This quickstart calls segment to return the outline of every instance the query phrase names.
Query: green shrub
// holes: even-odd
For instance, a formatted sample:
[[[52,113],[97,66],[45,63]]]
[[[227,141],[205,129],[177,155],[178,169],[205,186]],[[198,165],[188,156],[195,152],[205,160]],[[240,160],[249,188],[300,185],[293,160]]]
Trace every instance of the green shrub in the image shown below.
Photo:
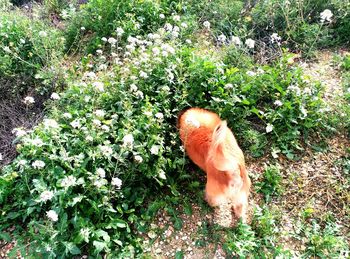
[[[276,166],[268,166],[270,167],[266,167],[263,176],[262,182],[258,182],[256,185],[257,189],[257,192],[263,193],[266,201],[269,201],[273,195],[280,195],[282,191],[281,180],[282,182],[282,177],[279,168]]]
[[[62,58],[64,44],[64,40],[58,31],[47,27],[44,23],[32,20],[16,11],[7,13],[3,12],[0,15],[0,90],[4,96],[9,95],[22,95],[30,88],[40,85],[45,85],[38,91],[48,91],[53,82],[54,77],[58,74],[58,67],[54,65]]]

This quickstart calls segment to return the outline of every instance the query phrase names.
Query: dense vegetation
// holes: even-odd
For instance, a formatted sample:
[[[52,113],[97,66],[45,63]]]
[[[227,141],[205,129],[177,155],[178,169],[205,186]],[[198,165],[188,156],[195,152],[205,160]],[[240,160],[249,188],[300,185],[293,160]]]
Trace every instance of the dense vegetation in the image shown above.
[[[278,158],[295,160],[301,157],[302,152],[338,132],[350,129],[349,56],[338,59],[343,73],[344,92],[338,109],[331,106],[323,99],[324,85],[310,80],[296,64],[299,57],[313,58],[318,48],[343,46],[348,43],[350,27],[350,4],[345,1],[279,1],[258,1],[253,5],[243,1],[144,1],[92,0],[84,5],[69,1],[45,1],[41,4],[33,3],[30,11],[26,12],[24,7],[18,8],[5,1],[0,7],[0,90],[6,98],[23,100],[29,112],[38,96],[52,96],[46,102],[45,119],[32,129],[16,128],[14,141],[18,154],[16,159],[2,168],[0,176],[0,239],[11,240],[8,229],[17,226],[12,234],[18,243],[15,249],[34,257],[38,254],[49,258],[88,254],[95,257],[125,258],[142,255],[144,248],[140,234],[149,231],[148,225],[158,209],[165,207],[169,210],[196,193],[202,194],[203,182],[198,181],[178,139],[176,121],[178,112],[187,107],[198,106],[215,111],[228,122],[247,156]],[[229,256],[301,256],[340,257],[349,255],[349,246],[334,217],[323,221],[306,217],[298,226],[299,239],[307,240],[307,247],[302,253],[284,248],[279,242],[278,222],[282,216],[269,207],[272,198],[278,197],[283,192],[281,171],[277,166],[268,166],[255,184],[256,190],[264,196],[264,201],[255,208],[251,226],[239,223],[237,228],[231,231],[204,226],[198,236],[225,232],[224,249]],[[347,181],[349,185],[349,157],[341,161]],[[58,17],[61,26],[54,26],[53,17]],[[13,1],[16,6],[22,1]]]

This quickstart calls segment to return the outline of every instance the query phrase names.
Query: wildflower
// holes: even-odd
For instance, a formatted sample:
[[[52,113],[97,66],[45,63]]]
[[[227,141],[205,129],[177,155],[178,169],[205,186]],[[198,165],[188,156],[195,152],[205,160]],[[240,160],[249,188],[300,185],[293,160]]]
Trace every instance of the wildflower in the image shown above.
[[[102,37],[101,39],[103,42],[107,42],[107,38],[106,37]]]
[[[188,44],[191,44],[193,42],[189,39],[187,39],[184,41]]]
[[[30,96],[28,96],[24,98],[24,103],[27,105],[35,103],[34,98]]]
[[[124,147],[131,146],[133,145],[134,139],[132,134],[128,134],[124,136],[123,139],[123,145]]]
[[[81,27],[80,29],[81,31],[85,31],[87,29],[85,27]]]
[[[331,17],[332,19],[333,15],[331,11],[332,10],[326,9],[324,11],[320,13],[321,21],[322,23],[326,21],[329,22],[331,22]]]
[[[223,42],[227,41],[226,40],[226,36],[223,34],[222,34],[218,36],[218,41]]]
[[[39,31],[39,36],[43,38],[46,37],[47,37],[47,33],[44,31]]]
[[[183,22],[181,23],[181,27],[185,28],[189,28],[188,27],[187,23]]]
[[[307,117],[307,110],[302,106],[300,109],[301,112],[303,116],[301,118],[303,119]]]
[[[96,52],[98,55],[102,55],[103,53],[103,51],[101,49],[97,49]]]
[[[52,93],[50,98],[54,100],[59,100],[60,98],[60,96],[56,93]]]
[[[63,116],[64,118],[71,119],[72,117],[73,116],[69,113],[64,113]]]
[[[248,71],[245,73],[249,76],[254,76],[257,74],[253,71]]]
[[[32,164],[33,168],[36,169],[41,169],[45,167],[45,162],[44,162],[40,160],[35,160]]]
[[[173,20],[176,22],[180,21],[181,17],[179,15],[175,15],[174,17],[173,15]]]
[[[46,214],[49,219],[54,222],[58,221],[58,215],[54,210],[50,210],[46,212]]]
[[[8,53],[11,53],[11,49],[7,46],[6,46],[2,48],[4,49],[3,50]]]
[[[158,112],[158,113],[155,114],[155,117],[160,120],[162,120],[164,117],[163,113]]]
[[[89,240],[90,232],[91,232],[89,228],[83,228],[80,230],[80,234],[87,243],[89,242]]]
[[[87,78],[95,79],[96,78],[96,74],[95,73],[91,71],[92,72],[88,72],[84,73],[84,77],[89,77]]]
[[[110,128],[106,125],[102,125],[101,129],[107,132],[109,132]]]
[[[116,186],[117,189],[120,189],[122,185],[122,180],[120,178],[116,177],[114,177],[113,179],[112,177],[111,184],[111,185]]]
[[[245,43],[248,47],[249,48],[253,49],[255,45],[255,41],[249,38],[249,39],[246,40]]]
[[[0,161],[4,160],[3,159],[3,156],[0,152]]]
[[[54,197],[54,193],[51,191],[46,190],[44,191],[40,194],[40,200],[41,202],[45,202],[52,199]]]
[[[165,19],[165,15],[164,14],[160,14],[159,17],[161,19]]]
[[[271,42],[274,43],[278,43],[276,44],[280,45],[281,38],[277,33],[273,33],[271,36]]]
[[[148,74],[146,72],[142,71],[140,71],[140,77],[145,78],[143,79],[147,79],[148,78]]]
[[[24,39],[20,39],[20,43],[23,44],[27,43],[26,42]]]
[[[150,150],[151,154],[156,155],[158,155],[159,151],[159,147],[160,149],[159,145],[153,145]]]
[[[273,129],[273,125],[271,124],[267,124],[266,129],[267,134],[268,133],[272,131]]]
[[[135,84],[131,84],[130,86],[130,90],[131,92],[135,92],[139,89],[138,88]]]
[[[100,82],[95,82],[92,84],[94,88],[100,92],[104,92],[104,83]]]
[[[107,180],[102,178],[99,179],[95,180],[94,180],[93,184],[98,188],[100,188],[105,185],[107,184]]]
[[[43,123],[46,129],[47,128],[53,128],[57,129],[59,128],[59,124],[53,119],[44,119]]]
[[[204,21],[203,24],[204,27],[208,29],[210,29],[210,22],[208,21]]]
[[[105,178],[106,174],[105,170],[102,168],[98,168],[96,171],[96,172],[100,178]]]
[[[232,36],[231,39],[232,43],[233,43],[238,46],[241,45],[241,41],[239,37],[235,36]]]
[[[135,155],[137,156],[134,156],[134,160],[138,163],[142,163],[143,162],[143,158],[139,155]]]
[[[115,38],[111,37],[108,39],[108,43],[110,43],[113,47],[117,42],[117,40]]]
[[[165,173],[161,168],[158,173],[159,178],[166,180],[166,174]]]
[[[119,26],[116,30],[117,34],[117,36],[122,36],[124,32],[125,31],[121,28]]]
[[[41,139],[37,137],[38,138],[36,138],[32,140],[31,139],[31,144],[38,147],[42,146],[44,143]]]
[[[89,135],[89,136],[86,137],[86,140],[90,142],[94,141],[93,140],[93,137]]]
[[[276,105],[278,107],[282,106],[283,104],[280,100],[276,100],[274,103],[274,105]]]
[[[164,26],[164,28],[166,31],[171,32],[173,30],[173,26],[169,23],[166,23]]]
[[[81,126],[80,121],[77,119],[73,121],[69,124],[74,128],[80,128]]]
[[[75,186],[77,184],[77,180],[75,176],[69,175],[71,176],[65,176],[62,181],[61,184],[62,187],[67,188],[72,187],[70,186]]]
[[[19,166],[25,166],[27,163],[27,161],[23,159],[21,160],[19,160],[18,163]]]
[[[101,118],[105,116],[105,111],[103,110],[99,110],[101,109],[97,110],[93,113],[98,117],[102,117]]]
[[[143,92],[139,90],[139,92],[138,90],[135,94],[138,98],[143,99],[144,97],[144,96]]]
[[[103,146],[99,146],[99,148],[103,155],[108,157],[112,155],[113,153],[113,151],[111,147],[105,145]]]
[[[22,137],[28,133],[22,128],[16,128],[12,130],[12,133],[16,135],[16,137]]]

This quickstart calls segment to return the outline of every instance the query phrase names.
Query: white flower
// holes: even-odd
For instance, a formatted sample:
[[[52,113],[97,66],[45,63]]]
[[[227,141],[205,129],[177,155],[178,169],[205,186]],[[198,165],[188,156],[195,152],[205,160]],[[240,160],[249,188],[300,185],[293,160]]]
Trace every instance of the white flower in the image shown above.
[[[86,140],[90,142],[94,141],[93,140],[93,137],[89,135],[89,136],[86,137]]]
[[[164,117],[163,113],[159,112],[155,114],[155,116],[157,119],[162,120]]]
[[[27,164],[27,161],[23,159],[18,161],[18,165],[23,166]]]
[[[181,17],[179,15],[175,15],[174,17],[173,15],[173,20],[176,22],[180,21]]]
[[[91,232],[89,228],[83,228],[80,230],[80,234],[87,243],[89,240],[90,232]]]
[[[101,126],[101,121],[97,119],[94,119],[92,122],[94,125],[98,127]]]
[[[234,44],[239,46],[239,44],[240,46],[242,42],[241,42],[240,38],[236,36],[232,36],[231,39],[232,43],[234,43]]]
[[[99,146],[99,148],[103,155],[108,157],[112,155],[113,153],[113,151],[111,147],[107,146]]]
[[[54,193],[51,191],[46,190],[42,192],[40,196],[40,200],[41,202],[45,202],[52,199],[54,197]]]
[[[160,53],[160,51],[158,47],[154,47],[153,49],[152,47],[152,51],[154,55],[158,56]]]
[[[80,29],[81,31],[85,31],[87,29],[85,27],[81,27]]]
[[[86,72],[84,73],[84,77],[86,77],[91,79],[95,79],[96,78],[96,74],[95,73],[91,71],[92,72]]]
[[[164,29],[169,32],[170,32],[174,29],[173,28],[172,24],[168,23],[167,22],[164,26]]]
[[[165,19],[165,15],[164,14],[160,14],[159,17],[161,19]]]
[[[60,98],[59,94],[55,93],[52,93],[50,98],[54,100],[59,100]]]
[[[145,78],[145,79],[148,78],[148,74],[146,72],[142,71],[140,71],[140,77]]]
[[[189,28],[188,27],[187,23],[183,22],[181,23],[181,27],[185,28]]]
[[[44,31],[39,31],[39,36],[42,37],[47,37],[47,33]]]
[[[105,170],[102,168],[98,168],[96,171],[96,172],[100,178],[105,178],[106,174]]]
[[[159,178],[166,180],[166,174],[165,173],[161,168],[158,173]]]
[[[143,99],[144,97],[143,92],[139,90],[139,92],[138,90],[135,94],[138,98]]]
[[[31,104],[35,103],[35,101],[33,97],[29,96],[28,96],[24,98],[24,103],[28,105]]]
[[[208,29],[210,29],[210,22],[208,21],[204,21],[203,24],[204,27]]]
[[[4,160],[3,159],[3,156],[0,152],[0,161]]]
[[[303,116],[301,118],[303,119],[307,117],[307,110],[302,106],[300,109],[301,112]]]
[[[253,49],[255,45],[255,41],[249,38],[249,39],[246,40],[245,43],[248,47],[249,48]]]
[[[100,179],[95,179],[93,183],[97,188],[100,188],[108,183],[106,179],[102,178],[98,178]]]
[[[130,90],[131,92],[135,92],[139,89],[138,88],[135,84],[131,84],[130,86]]]
[[[125,31],[121,28],[119,26],[116,30],[117,34],[117,36],[122,36],[124,32]]]
[[[34,139],[30,141],[32,145],[37,146],[39,147],[43,145],[44,143],[41,139],[37,137],[37,138]]]
[[[105,125],[102,125],[101,129],[107,132],[109,132],[110,129],[109,126]]]
[[[80,128],[81,126],[80,121],[77,119],[73,121],[69,124],[74,128]]]
[[[266,129],[267,134],[268,133],[272,131],[273,129],[273,125],[271,124],[267,124]]]
[[[134,139],[132,134],[128,134],[124,136],[123,139],[123,145],[124,147],[131,146],[133,145]]]
[[[159,145],[153,145],[150,150],[151,154],[156,155],[158,155],[160,147]]]
[[[32,164],[33,168],[36,169],[41,169],[45,167],[45,162],[44,162],[40,160],[35,160]]]
[[[61,184],[62,187],[67,188],[72,187],[70,186],[75,186],[77,184],[77,180],[75,176],[69,175],[71,176],[65,176],[62,181]]]
[[[227,41],[226,40],[226,36],[223,34],[222,34],[218,36],[218,41],[223,42]]]
[[[102,37],[101,39],[103,42],[107,42],[107,38],[106,37]]]
[[[256,73],[252,71],[248,71],[245,73],[249,76],[255,76],[256,74]]]
[[[304,88],[303,93],[309,95],[313,94],[312,93],[312,91],[309,87],[305,87],[307,88]]]
[[[47,128],[53,128],[57,129],[59,128],[59,124],[53,119],[44,119],[43,123],[46,129]]]
[[[112,44],[110,45],[114,45],[118,42],[117,41],[115,38],[111,37],[109,38],[108,39],[108,43]]]
[[[63,116],[64,118],[71,119],[72,117],[73,116],[69,113],[64,113]]]
[[[326,21],[331,22],[331,17],[332,19],[333,15],[331,11],[332,10],[326,9],[322,12],[321,11],[320,18],[321,16],[321,21],[322,23]]]
[[[134,156],[134,160],[138,163],[142,163],[143,162],[143,158],[139,155],[135,155],[137,156]]]
[[[46,212],[46,214],[49,219],[54,222],[58,221],[58,215],[54,210],[50,210]]]
[[[191,44],[193,42],[189,39],[187,39],[184,41],[188,44]]]
[[[100,109],[98,111],[97,109],[94,113],[97,117],[101,117],[101,118],[105,116],[105,111]]]
[[[198,128],[200,127],[200,122],[194,118],[189,116],[185,119],[186,124],[192,125],[193,127]]]
[[[283,105],[283,104],[280,100],[276,100],[274,103],[274,105],[276,105],[278,107]]]
[[[116,177],[114,177],[113,179],[112,177],[111,184],[111,185],[116,186],[117,189],[120,189],[122,185],[122,180],[120,178]]]
[[[102,55],[103,51],[101,49],[97,49],[96,52],[98,55]]]
[[[152,112],[150,111],[145,111],[143,114],[149,117],[152,116]]]
[[[271,42],[274,43],[278,43],[276,44],[280,45],[281,38],[277,33],[273,33],[271,36]]]
[[[104,92],[104,83],[100,82],[95,82],[92,84],[95,89],[101,92]]]
[[[12,130],[12,133],[16,135],[16,137],[22,137],[28,133],[22,128],[16,128]]]
[[[11,49],[7,46],[6,46],[2,48],[4,49],[3,50],[8,53],[11,53]]]

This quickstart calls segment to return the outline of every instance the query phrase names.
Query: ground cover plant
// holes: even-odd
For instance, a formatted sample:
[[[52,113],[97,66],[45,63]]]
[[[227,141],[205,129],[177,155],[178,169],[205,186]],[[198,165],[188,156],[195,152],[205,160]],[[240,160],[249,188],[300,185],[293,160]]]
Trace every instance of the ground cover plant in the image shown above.
[[[309,46],[312,51],[318,47],[345,43],[341,41],[328,42],[327,36],[336,31],[346,36],[347,14],[326,12],[321,15],[328,8],[343,7],[342,3],[310,2],[303,6],[274,1],[270,4],[264,1],[251,5],[243,2],[205,1],[201,3],[176,1],[126,1],[122,6],[118,0],[98,1],[92,0],[85,4],[68,3],[50,12],[59,12],[64,26],[61,31],[22,15],[16,16],[21,10],[15,9],[5,15],[0,26],[1,36],[5,39],[0,47],[1,72],[12,81],[9,93],[27,97],[25,107],[31,108],[29,88],[52,97],[46,103],[46,111],[42,122],[32,129],[17,128],[14,143],[17,148],[17,157],[0,171],[0,237],[5,240],[17,240],[11,256],[17,253],[48,258],[87,255],[98,258],[107,257],[115,258],[138,257],[150,250],[144,241],[148,238],[155,242],[163,233],[150,223],[161,209],[170,215],[169,226],[180,232],[184,225],[179,207],[185,215],[193,215],[191,198],[200,203],[202,212],[213,213],[202,200],[204,180],[186,157],[179,141],[176,125],[177,114],[184,108],[197,106],[212,110],[225,119],[237,138],[249,161],[265,161],[268,165],[259,165],[259,170],[250,170],[254,185],[252,221],[249,225],[239,223],[235,229],[223,229],[213,225],[206,217],[195,233],[198,247],[220,246],[227,257],[261,256],[346,257],[349,253],[346,219],[337,219],[333,216],[316,215],[311,203],[290,215],[292,228],[286,229],[286,193],[295,186],[302,189],[297,172],[290,172],[279,165],[282,161],[298,162],[321,140],[326,141],[347,126],[340,120],[347,108],[335,109],[324,97],[328,91],[325,85],[312,79],[296,62],[301,55],[290,51],[297,50],[310,57],[303,47]],[[289,28],[287,24],[276,22],[274,27],[264,28],[273,20],[293,22],[312,13],[313,18],[302,22],[305,27],[317,31],[302,37],[298,30],[303,26]],[[50,70],[56,64],[62,64],[64,47],[72,59],[70,70],[76,76],[68,77]],[[341,58],[341,68],[344,72],[344,95],[338,96],[342,101],[348,101],[347,86],[348,57]],[[348,155],[341,161],[344,177],[347,173]],[[282,7],[268,17],[257,15],[270,13],[275,4]],[[63,90],[54,83],[62,80],[68,83]],[[284,234],[298,246],[284,244]],[[336,182],[336,187],[341,191],[348,182]],[[185,251],[176,252],[176,258],[183,258]],[[17,83],[26,78],[25,84]],[[280,16],[287,11],[288,16]]]

